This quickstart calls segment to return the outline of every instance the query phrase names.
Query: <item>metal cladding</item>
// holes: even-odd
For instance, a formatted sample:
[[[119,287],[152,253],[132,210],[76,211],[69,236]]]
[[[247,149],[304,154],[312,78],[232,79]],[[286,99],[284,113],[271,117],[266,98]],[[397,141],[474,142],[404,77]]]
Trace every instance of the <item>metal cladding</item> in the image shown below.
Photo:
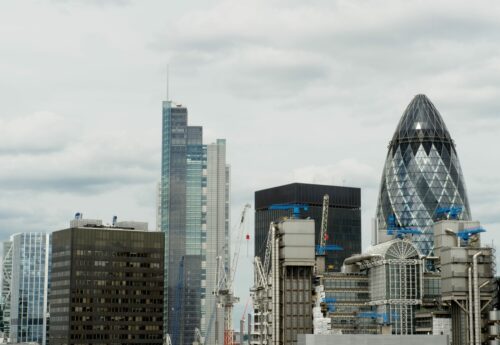
[[[433,226],[436,209],[443,207],[462,207],[460,219],[467,220],[471,219],[469,204],[462,172],[454,143],[446,126],[439,112],[425,95],[417,95],[407,107],[397,127],[394,135],[390,143],[381,181],[377,210],[378,229],[387,229],[387,218],[394,213],[398,223],[402,226],[410,226],[418,228],[424,234],[412,237],[414,242],[422,254],[426,255],[433,251]]]

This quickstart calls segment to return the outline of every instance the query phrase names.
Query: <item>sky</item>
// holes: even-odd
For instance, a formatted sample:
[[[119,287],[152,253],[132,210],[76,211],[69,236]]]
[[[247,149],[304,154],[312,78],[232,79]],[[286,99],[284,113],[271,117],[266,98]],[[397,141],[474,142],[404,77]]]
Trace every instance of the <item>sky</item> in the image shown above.
[[[488,231],[482,239],[490,244],[500,231],[500,161],[499,157],[500,111],[500,2],[492,0],[467,1],[365,0],[235,0],[171,1],[147,0],[1,0],[0,9],[0,240],[8,239],[11,233],[31,231],[52,231],[65,228],[75,212],[110,223],[114,214],[121,220],[143,220],[155,227],[156,184],[160,178],[161,142],[161,101],[166,98],[166,64],[170,71],[169,98],[188,107],[190,125],[203,125],[206,144],[226,137],[232,173],[231,198],[232,226],[236,226],[244,203],[253,203],[253,191],[292,182],[304,182],[353,186],[362,188],[363,247],[370,245],[371,227],[387,145],[404,110],[415,94],[425,93],[439,110],[456,144],[468,191],[472,214]],[[234,312],[238,319],[248,298],[253,247],[252,241],[243,244],[235,292],[243,299]],[[251,222],[246,231],[253,235]]]

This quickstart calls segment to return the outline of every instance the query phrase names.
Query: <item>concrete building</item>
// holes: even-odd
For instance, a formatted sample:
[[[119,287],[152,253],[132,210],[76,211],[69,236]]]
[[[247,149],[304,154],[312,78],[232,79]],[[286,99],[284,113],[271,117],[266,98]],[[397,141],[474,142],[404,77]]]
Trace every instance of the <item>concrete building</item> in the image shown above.
[[[308,210],[302,210],[301,213],[304,218],[309,217],[315,221],[315,244],[319,243],[323,198],[325,194],[329,195],[328,225],[327,232],[327,244],[336,244],[344,249],[340,251],[326,252],[326,267],[330,270],[339,271],[345,258],[361,252],[361,190],[357,188],[299,183],[294,183],[255,192],[255,255],[263,259],[269,227],[269,223],[292,215],[292,210],[270,210],[269,207],[274,204],[308,204]]]
[[[270,344],[281,345],[292,345],[297,344],[297,334],[313,333],[312,316],[312,281],[315,262],[314,220],[308,219],[288,219],[271,224],[268,243],[263,265],[257,256],[255,263],[255,277],[252,295],[254,306],[254,330],[251,344]]]
[[[216,290],[217,283],[216,280],[219,261],[217,258],[220,258],[220,263],[227,273],[230,268],[230,235],[229,220],[230,214],[229,210],[230,200],[230,169],[226,161],[226,141],[223,139],[218,139],[215,143],[207,145],[207,160],[206,177],[207,181],[206,206],[206,265],[205,308],[201,308],[203,314],[201,328],[204,335],[206,344],[222,344],[224,337],[224,312],[223,308],[218,308],[216,297],[212,292]]]
[[[77,219],[72,225],[76,226],[52,233],[52,262],[50,304],[50,345],[114,344],[163,344],[164,233],[158,232],[149,232],[131,227],[103,226],[100,220]]]
[[[2,275],[1,296],[2,320],[2,331],[1,336],[2,342],[8,341],[10,337],[10,314],[11,292],[12,263],[12,241],[4,241],[2,244]]]
[[[45,233],[20,233],[11,236],[9,241],[3,242],[3,250],[2,299],[4,303],[4,338],[14,343],[27,342],[36,342],[42,345],[46,345],[47,327],[47,318],[48,294],[50,243],[50,235]]]
[[[425,95],[417,95],[408,106],[402,116],[390,143],[382,176],[378,201],[375,229],[375,243],[380,243],[387,240],[388,217],[394,215],[398,224],[405,227],[412,226],[419,228],[424,234],[417,236],[412,239],[423,256],[431,253],[433,246],[433,224],[439,208],[452,207],[461,207],[460,220],[470,220],[471,216],[465,184],[456,149],[455,144],[439,112]]]
[[[449,345],[450,343],[448,336],[408,336],[380,335],[298,335],[298,345],[328,345],[332,344],[339,345],[399,345],[403,344],[408,345]]]

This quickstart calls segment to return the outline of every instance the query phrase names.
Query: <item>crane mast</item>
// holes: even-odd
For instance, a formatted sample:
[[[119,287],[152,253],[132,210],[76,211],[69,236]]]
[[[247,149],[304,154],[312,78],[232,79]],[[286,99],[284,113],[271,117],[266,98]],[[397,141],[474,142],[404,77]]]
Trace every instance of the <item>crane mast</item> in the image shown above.
[[[321,223],[320,242],[320,246],[325,248],[327,236],[328,210],[329,208],[329,195],[325,194],[323,198],[322,219]]]
[[[243,209],[240,220],[237,237],[236,247],[231,265],[227,273],[224,267],[222,258],[220,256],[217,258],[219,263],[217,273],[217,287],[214,293],[217,297],[218,302],[224,310],[224,345],[233,345],[233,335],[232,312],[234,304],[238,302],[239,298],[234,295],[233,288],[233,284],[237,268],[243,236],[244,225],[247,212],[251,207],[249,204],[246,204]]]

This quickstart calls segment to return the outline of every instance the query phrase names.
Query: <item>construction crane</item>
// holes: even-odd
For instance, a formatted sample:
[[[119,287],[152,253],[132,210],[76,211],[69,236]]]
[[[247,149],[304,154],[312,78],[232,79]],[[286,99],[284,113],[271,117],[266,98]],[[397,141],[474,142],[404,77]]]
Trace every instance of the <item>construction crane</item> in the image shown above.
[[[242,316],[240,320],[240,345],[243,345],[244,338],[245,332],[244,330],[246,318],[246,313],[250,300],[250,298],[248,298],[244,308]],[[250,334],[248,334],[248,337],[250,337]]]
[[[422,231],[415,227],[406,227],[400,226],[397,222],[395,214],[390,214],[387,220],[387,234],[392,236],[393,235],[394,235],[398,238],[402,238],[406,235],[418,235],[422,234]]]
[[[366,312],[361,312],[356,315],[359,318],[361,318],[382,319],[382,324],[385,325],[389,325],[390,323],[389,317],[389,313]],[[393,318],[397,318],[398,314],[394,312],[392,314]]]
[[[468,228],[461,230],[456,233],[452,230],[446,229],[446,233],[457,236],[459,238],[466,243],[468,243],[470,239],[479,234],[480,233],[486,232],[486,231],[483,227],[477,226],[479,227],[474,227]]]
[[[238,264],[245,221],[247,212],[252,207],[248,204],[246,204],[243,209],[240,220],[238,230],[236,246],[231,266],[227,272],[220,256],[216,259],[218,260],[217,281],[216,289],[214,293],[219,303],[224,310],[224,345],[233,345],[233,333],[234,333],[232,321],[232,312],[234,304],[238,302],[239,298],[234,295],[233,288],[233,284]],[[216,345],[218,345],[218,337],[216,333]],[[218,328],[216,319],[216,332]]]
[[[184,256],[182,256],[179,265],[178,277],[175,295],[175,304],[173,312],[172,310],[173,318],[173,325],[172,329],[173,329],[172,345],[181,345],[180,335],[181,333],[180,325],[180,321],[182,317],[182,306],[184,283]]]
[[[330,297],[326,297],[323,299],[323,303],[325,303],[327,307],[329,312],[335,312],[336,309],[335,304],[337,302],[336,298]]]
[[[307,211],[309,207],[309,205],[305,204],[274,204],[269,207],[269,210],[292,210],[292,211],[293,218],[297,219],[300,218],[301,209],[302,210]]]
[[[172,345],[172,342],[169,334],[168,333],[164,335],[163,340],[163,345]]]
[[[326,251],[340,251],[344,249],[337,245],[332,244],[328,245],[326,243],[328,236],[327,229],[328,221],[329,199],[329,195],[325,194],[323,198],[322,215],[320,230],[320,240],[318,245],[316,245],[316,255],[322,256],[326,254]]]
[[[203,345],[204,343],[203,338],[199,329],[197,328],[195,328],[195,338],[192,344],[193,345]]]
[[[463,207],[461,206],[450,206],[448,207],[443,207],[437,208],[437,209],[435,213],[436,214],[435,219],[438,220],[449,219],[454,220],[458,220],[460,215],[463,211]]]

